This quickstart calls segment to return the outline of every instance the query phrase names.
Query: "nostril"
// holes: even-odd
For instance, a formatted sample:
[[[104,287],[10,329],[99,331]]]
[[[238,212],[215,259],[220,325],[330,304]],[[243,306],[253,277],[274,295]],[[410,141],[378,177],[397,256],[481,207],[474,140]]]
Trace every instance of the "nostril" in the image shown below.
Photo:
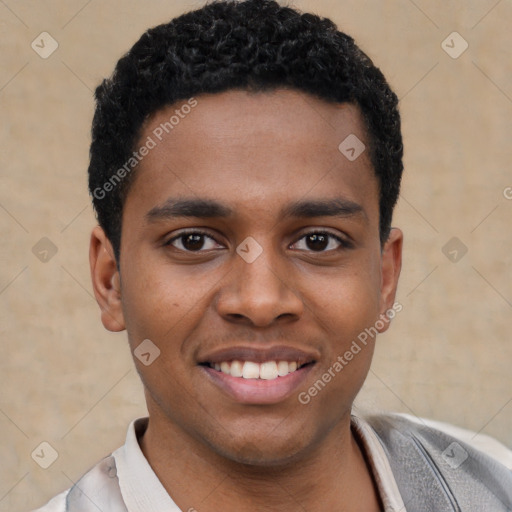
[[[227,315],[231,320],[236,321],[241,321],[246,319],[246,318],[243,314],[235,313],[230,313]]]

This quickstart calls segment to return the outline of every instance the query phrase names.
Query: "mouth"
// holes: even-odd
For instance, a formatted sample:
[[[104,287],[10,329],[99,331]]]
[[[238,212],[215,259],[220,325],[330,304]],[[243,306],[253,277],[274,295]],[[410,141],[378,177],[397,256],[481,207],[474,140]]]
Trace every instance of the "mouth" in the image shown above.
[[[285,347],[276,347],[272,349],[259,349],[239,347],[222,350],[203,358],[198,364],[203,373],[214,386],[218,390],[235,402],[245,404],[275,404],[283,401],[296,392],[316,363],[319,355]]]
[[[309,365],[314,364],[314,361],[303,363],[299,361],[278,361],[274,360],[261,363],[253,361],[246,361],[234,360],[232,361],[225,361],[213,363],[209,362],[200,364],[201,365],[235,378],[266,380],[273,380],[284,377],[297,371]]]

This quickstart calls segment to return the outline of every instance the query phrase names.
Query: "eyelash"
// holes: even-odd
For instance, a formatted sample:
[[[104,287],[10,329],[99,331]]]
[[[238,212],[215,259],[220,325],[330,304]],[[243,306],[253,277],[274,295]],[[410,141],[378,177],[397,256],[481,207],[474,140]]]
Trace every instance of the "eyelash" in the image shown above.
[[[166,246],[171,246],[173,242],[184,237],[192,234],[199,235],[209,238],[213,240],[218,244],[217,240],[208,233],[199,229],[189,230],[183,231],[179,234],[173,237],[163,244]],[[205,252],[200,250],[198,251],[189,251],[181,249],[175,248],[180,251],[194,253]]]
[[[327,235],[328,238],[336,240],[340,245],[335,249],[326,250],[320,251],[316,251],[310,250],[306,252],[319,253],[329,253],[335,251],[344,250],[352,248],[353,244],[347,240],[342,238],[339,236],[327,231],[318,230],[314,230],[309,232],[305,233],[296,241],[293,243],[295,244],[309,236],[321,234],[322,235]]]
[[[294,242],[292,245],[309,236],[317,234],[327,235],[330,239],[335,239],[340,245],[338,248],[325,251],[316,251],[310,250],[306,252],[319,253],[327,253],[338,250],[349,249],[353,247],[353,244],[347,240],[327,231],[318,230],[314,230],[304,234]],[[218,245],[220,243],[209,233],[196,228],[192,230],[184,231],[165,242],[164,246],[172,246],[172,243],[177,240],[182,239],[187,236],[193,234],[203,236],[215,241]],[[182,252],[195,253],[206,252],[202,250],[192,251],[184,249],[174,248]]]

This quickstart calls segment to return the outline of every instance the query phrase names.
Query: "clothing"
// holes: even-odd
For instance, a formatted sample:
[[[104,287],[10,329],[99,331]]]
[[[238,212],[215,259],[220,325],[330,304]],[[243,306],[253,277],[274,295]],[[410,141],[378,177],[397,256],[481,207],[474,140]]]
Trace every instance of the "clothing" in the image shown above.
[[[510,512],[512,508],[512,471],[489,456],[466,443],[429,426],[412,422],[406,418],[395,415],[379,415],[367,419],[383,445],[401,495],[407,508],[411,512]]]
[[[441,431],[409,419],[403,415],[378,415],[364,419],[352,415],[352,430],[359,440],[368,461],[386,512],[510,512],[512,508],[512,471],[495,460],[458,439]],[[147,426],[148,418],[140,418],[130,423],[125,444],[95,466],[70,489],[58,495],[45,506],[33,512],[95,512],[99,509],[111,512],[180,512],[152,469],[142,452],[137,439],[141,437]],[[502,446],[502,454],[512,460],[512,454]]]

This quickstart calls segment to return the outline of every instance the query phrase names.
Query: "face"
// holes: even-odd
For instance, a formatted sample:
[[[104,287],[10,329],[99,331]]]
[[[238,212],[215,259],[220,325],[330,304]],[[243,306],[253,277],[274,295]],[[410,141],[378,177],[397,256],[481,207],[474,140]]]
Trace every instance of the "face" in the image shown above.
[[[295,91],[281,90],[256,94],[238,90],[196,97],[197,104],[166,132],[161,128],[181,106],[177,105],[159,111],[144,124],[140,145],[151,139],[156,143],[139,164],[124,206],[119,277],[108,241],[98,227],[92,237],[91,260],[96,294],[102,308],[104,325],[111,330],[127,329],[132,352],[145,340],[145,365],[136,356],[134,360],[145,387],[151,421],[182,434],[228,459],[259,464],[275,464],[298,457],[319,444],[337,425],[347,425],[353,400],[367,375],[375,343],[371,337],[356,350],[352,342],[369,326],[385,330],[389,322],[377,321],[392,306],[400,267],[401,233],[394,229],[385,247],[380,247],[378,185],[366,150],[353,161],[337,148],[352,133],[368,147],[364,124],[357,107],[347,104],[331,104]]]

